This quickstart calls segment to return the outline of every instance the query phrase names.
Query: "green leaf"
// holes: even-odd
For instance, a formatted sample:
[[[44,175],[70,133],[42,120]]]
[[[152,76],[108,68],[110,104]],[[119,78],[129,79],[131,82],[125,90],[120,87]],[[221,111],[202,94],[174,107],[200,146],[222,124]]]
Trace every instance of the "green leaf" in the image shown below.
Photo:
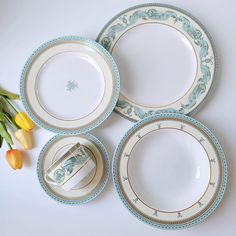
[[[8,91],[1,88],[0,89],[0,95],[2,95],[8,98],[8,99],[15,100],[19,100],[19,95],[14,93],[12,93]]]
[[[3,111],[0,111],[0,121],[4,121],[4,117],[5,119]]]
[[[4,110],[3,109],[4,115],[4,117],[5,121],[6,121],[15,128],[18,129],[20,128],[15,122],[11,114],[7,112]]]
[[[2,106],[2,109],[5,110],[12,111],[17,114],[18,112],[14,106],[12,104],[8,98],[2,95],[0,95],[0,102]]]
[[[4,119],[4,115],[2,107],[3,108],[1,101],[0,104],[0,121],[3,121]]]
[[[6,117],[7,117],[13,121],[14,120],[12,115],[8,112],[5,110],[3,110],[3,112],[5,116]]]
[[[13,142],[11,136],[7,130],[7,129],[4,123],[2,122],[0,122],[0,134],[6,141],[8,143],[12,145],[13,145]]]
[[[2,147],[3,139],[2,135],[1,137],[0,135],[0,149]]]

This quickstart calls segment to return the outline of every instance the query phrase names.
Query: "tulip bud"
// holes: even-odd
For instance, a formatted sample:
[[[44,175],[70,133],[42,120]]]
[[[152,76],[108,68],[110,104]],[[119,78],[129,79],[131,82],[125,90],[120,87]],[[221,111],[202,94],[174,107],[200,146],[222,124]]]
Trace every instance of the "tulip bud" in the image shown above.
[[[32,133],[22,129],[18,129],[15,133],[15,136],[16,138],[22,146],[23,146],[24,150],[29,150],[33,148],[33,146]]]
[[[18,126],[27,131],[31,131],[35,126],[31,119],[29,118],[25,112],[19,112],[15,117],[15,121]]]
[[[11,167],[15,170],[23,168],[22,167],[23,162],[22,158],[23,160],[23,156],[22,154],[19,150],[15,149],[11,149],[6,152],[6,159]]]

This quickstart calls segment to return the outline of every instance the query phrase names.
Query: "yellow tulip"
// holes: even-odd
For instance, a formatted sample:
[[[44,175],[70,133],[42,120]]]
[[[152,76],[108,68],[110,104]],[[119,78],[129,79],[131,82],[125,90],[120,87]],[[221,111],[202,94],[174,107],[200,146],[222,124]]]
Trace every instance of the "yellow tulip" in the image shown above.
[[[21,169],[23,164],[23,156],[21,152],[19,150],[15,149],[11,149],[6,152],[6,158],[9,164],[14,170]]]
[[[35,126],[31,119],[29,118],[25,112],[19,112],[15,117],[15,121],[18,126],[27,131],[31,131]]]
[[[18,141],[19,141],[22,146],[23,146],[24,150],[29,150],[33,148],[33,146],[32,133],[28,131],[22,129],[18,129],[15,133],[15,136]]]

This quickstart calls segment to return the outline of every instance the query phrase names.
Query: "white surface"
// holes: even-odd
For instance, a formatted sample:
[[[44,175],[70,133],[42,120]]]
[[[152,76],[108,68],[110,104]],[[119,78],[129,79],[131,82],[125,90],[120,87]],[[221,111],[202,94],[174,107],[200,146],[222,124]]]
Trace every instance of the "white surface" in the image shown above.
[[[201,144],[194,138],[188,134],[175,129],[165,129],[161,130],[155,131],[142,138],[135,146],[129,160],[129,175],[131,184],[138,197],[150,206],[163,211],[178,211],[189,207],[199,200],[206,190],[207,188],[210,176],[210,167],[207,154]]]
[[[121,90],[122,94],[135,103],[145,106],[157,107],[167,105],[179,99],[187,93],[194,81],[196,76],[197,66],[196,56],[193,48],[189,40],[184,35],[184,34],[171,27],[166,25],[150,23],[138,26],[125,33],[117,42],[113,50],[112,54],[120,70],[121,80]],[[145,94],[145,96],[140,96],[141,94]]]
[[[236,24],[234,11],[236,3],[232,0],[223,1],[205,0],[192,1],[178,0],[165,1],[163,0],[159,2],[172,4],[187,10],[199,19],[207,28],[211,34],[217,47],[220,63],[219,80],[213,94],[199,113],[195,117],[210,127],[219,138],[225,150],[229,166],[229,184],[223,201],[218,209],[204,222],[187,230],[175,231],[166,231],[155,229],[140,222],[129,213],[118,198],[110,181],[105,190],[98,198],[86,205],[75,207],[64,206],[54,201],[46,195],[39,185],[36,174],[36,164],[38,155],[41,148],[52,135],[48,132],[38,128],[34,134],[37,147],[26,154],[23,170],[15,172],[8,167],[5,158],[6,145],[0,151],[0,186],[1,190],[0,201],[0,236],[7,236],[17,235],[22,236],[50,236],[55,235],[59,236],[80,234],[85,236],[104,235],[118,236],[123,235],[129,235],[196,236],[211,236],[220,235],[231,236],[235,235],[236,187],[236,177],[235,173],[236,165],[235,153],[236,149],[235,141],[236,137],[235,129],[236,107],[233,103],[236,99],[235,89],[236,85],[235,74],[236,35],[235,30]],[[0,0],[0,27],[1,31],[0,44],[0,85],[17,93],[20,73],[25,61],[34,49],[47,40],[61,35],[72,34],[84,35],[95,39],[100,30],[108,20],[123,9],[145,1],[134,0],[130,1],[121,0],[111,1],[88,1],[76,0],[60,1]],[[112,115],[106,122],[94,132],[106,145],[112,154],[121,137],[132,124],[116,114]]]
[[[37,80],[37,89],[39,101],[46,111],[55,117],[59,119],[72,120],[87,116],[88,115],[95,110],[101,101],[104,94],[104,88],[105,84],[102,72],[96,62],[91,58],[85,55],[82,55],[78,52],[64,52],[53,57],[47,61],[40,71]],[[71,88],[73,89],[68,88],[68,82],[72,82],[77,87]],[[76,102],[76,106],[72,106],[70,105]],[[54,92],[51,91],[52,87],[54,88]],[[63,109],[61,108],[63,103]],[[86,101],[86,104],[83,102]]]

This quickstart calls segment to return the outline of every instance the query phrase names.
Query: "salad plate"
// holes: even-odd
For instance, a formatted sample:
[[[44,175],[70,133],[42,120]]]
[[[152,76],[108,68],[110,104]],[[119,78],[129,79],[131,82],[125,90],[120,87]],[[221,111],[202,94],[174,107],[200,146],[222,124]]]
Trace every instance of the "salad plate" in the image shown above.
[[[164,229],[179,229],[189,227],[202,221],[212,213],[221,201],[226,187],[227,179],[227,164],[223,150],[216,137],[208,128],[198,121],[188,116],[176,113],[163,113],[158,115],[150,116],[135,124],[125,135],[118,146],[115,152],[113,162],[113,178],[115,186],[119,196],[124,204],[132,214],[142,221],[156,227]]]
[[[199,21],[183,10],[168,5],[156,4],[145,4],[130,8],[122,12],[113,18],[107,23],[98,36],[97,41],[111,53],[117,64],[121,75],[121,93],[117,104],[115,110],[127,119],[134,121],[140,120],[150,115],[157,114],[161,112],[174,112],[184,114],[191,114],[197,110],[209,93],[211,87],[216,73],[216,56],[212,41],[208,33]]]
[[[46,143],[41,152],[39,156],[37,167],[37,172],[39,181],[46,194],[58,202],[70,205],[78,205],[86,203],[92,200],[100,194],[104,188],[108,180],[109,174],[109,158],[106,149],[102,143],[94,136],[90,134],[85,134],[79,136],[75,135],[69,136],[61,136],[59,135],[55,136]],[[45,174],[51,165],[56,162],[60,158],[72,147],[79,142],[86,150],[86,151],[90,156],[95,164],[95,168],[84,178],[74,187],[68,191],[63,189],[61,186],[53,184],[45,180]]]
[[[66,36],[57,38],[46,43],[41,46],[30,56],[25,65],[21,76],[20,89],[21,99],[26,110],[32,119],[40,126],[50,131],[60,134],[79,134],[87,132],[101,124],[110,114],[114,108],[119,95],[119,73],[116,65],[110,54],[100,45],[92,40],[77,36]]]

